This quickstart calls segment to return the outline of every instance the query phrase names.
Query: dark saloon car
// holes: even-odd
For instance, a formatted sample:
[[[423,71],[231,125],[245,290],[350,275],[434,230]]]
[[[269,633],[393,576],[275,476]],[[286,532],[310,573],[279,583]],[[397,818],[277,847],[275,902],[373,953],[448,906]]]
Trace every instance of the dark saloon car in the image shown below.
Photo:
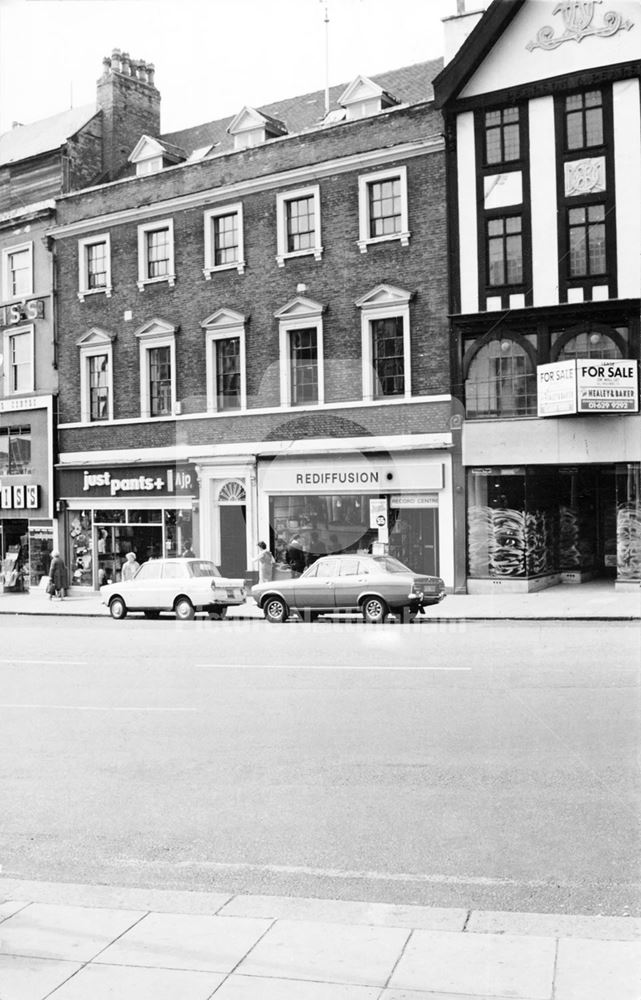
[[[269,622],[284,622],[292,611],[307,619],[338,611],[360,611],[367,623],[383,622],[390,612],[401,614],[404,619],[410,620],[425,607],[439,603],[445,596],[443,579],[414,572],[390,555],[345,554],[326,556],[318,559],[300,577],[260,583],[252,588],[252,594]]]

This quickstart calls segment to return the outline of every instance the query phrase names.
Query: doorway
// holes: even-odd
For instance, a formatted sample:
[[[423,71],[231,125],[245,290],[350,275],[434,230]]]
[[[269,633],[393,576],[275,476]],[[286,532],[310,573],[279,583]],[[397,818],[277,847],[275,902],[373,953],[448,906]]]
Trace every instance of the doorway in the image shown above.
[[[223,576],[234,578],[245,578],[247,570],[246,492],[242,484],[236,481],[230,481],[221,487],[218,498],[220,533],[220,570]]]
[[[438,509],[434,507],[426,508],[404,508],[391,510],[389,543],[390,553],[414,571],[434,576],[438,574],[439,559],[438,546]]]

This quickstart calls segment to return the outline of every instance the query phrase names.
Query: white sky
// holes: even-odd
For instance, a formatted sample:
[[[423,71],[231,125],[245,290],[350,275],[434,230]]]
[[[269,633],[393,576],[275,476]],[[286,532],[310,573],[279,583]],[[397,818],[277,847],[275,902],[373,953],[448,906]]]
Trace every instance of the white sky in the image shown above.
[[[325,49],[324,0],[0,0],[0,133],[10,129],[13,121],[28,123],[95,100],[96,81],[102,72],[102,59],[116,47],[156,66],[156,84],[161,93],[161,129],[168,132],[234,114],[245,105],[256,106],[325,87]],[[350,81],[358,74],[370,75],[440,56],[443,48],[441,18],[456,13],[456,0],[329,0],[329,85]]]

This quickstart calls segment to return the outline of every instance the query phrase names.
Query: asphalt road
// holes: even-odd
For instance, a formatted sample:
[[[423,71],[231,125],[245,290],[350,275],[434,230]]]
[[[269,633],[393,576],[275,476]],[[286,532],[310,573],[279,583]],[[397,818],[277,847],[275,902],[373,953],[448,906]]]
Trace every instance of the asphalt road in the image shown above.
[[[641,640],[638,623],[385,625],[327,623],[203,622],[6,618],[0,619],[0,863],[6,877],[323,897],[494,909],[641,915],[639,738]]]

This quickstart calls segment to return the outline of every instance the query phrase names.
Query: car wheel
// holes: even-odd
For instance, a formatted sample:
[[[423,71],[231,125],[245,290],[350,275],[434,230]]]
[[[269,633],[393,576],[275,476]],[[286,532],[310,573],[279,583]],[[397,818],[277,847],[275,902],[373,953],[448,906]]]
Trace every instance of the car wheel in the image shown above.
[[[210,620],[222,620],[226,618],[228,609],[227,606],[218,605],[214,605],[209,609],[208,613]]]
[[[289,610],[287,604],[282,598],[273,596],[267,599],[263,606],[264,615],[266,620],[271,623],[283,623],[289,616]]]
[[[147,610],[143,612],[145,618],[150,619],[158,619],[160,616],[160,611],[151,610]]]
[[[177,619],[183,621],[189,621],[194,619],[195,615],[195,610],[190,600],[185,597],[180,597],[175,602],[174,607],[174,611]]]
[[[109,610],[112,618],[116,620],[121,620],[125,618],[127,614],[127,608],[124,601],[121,597],[117,596],[111,599],[109,606]]]
[[[384,622],[388,612],[388,607],[384,600],[373,596],[369,596],[364,599],[361,606],[362,610],[363,618],[366,623],[374,624]]]

